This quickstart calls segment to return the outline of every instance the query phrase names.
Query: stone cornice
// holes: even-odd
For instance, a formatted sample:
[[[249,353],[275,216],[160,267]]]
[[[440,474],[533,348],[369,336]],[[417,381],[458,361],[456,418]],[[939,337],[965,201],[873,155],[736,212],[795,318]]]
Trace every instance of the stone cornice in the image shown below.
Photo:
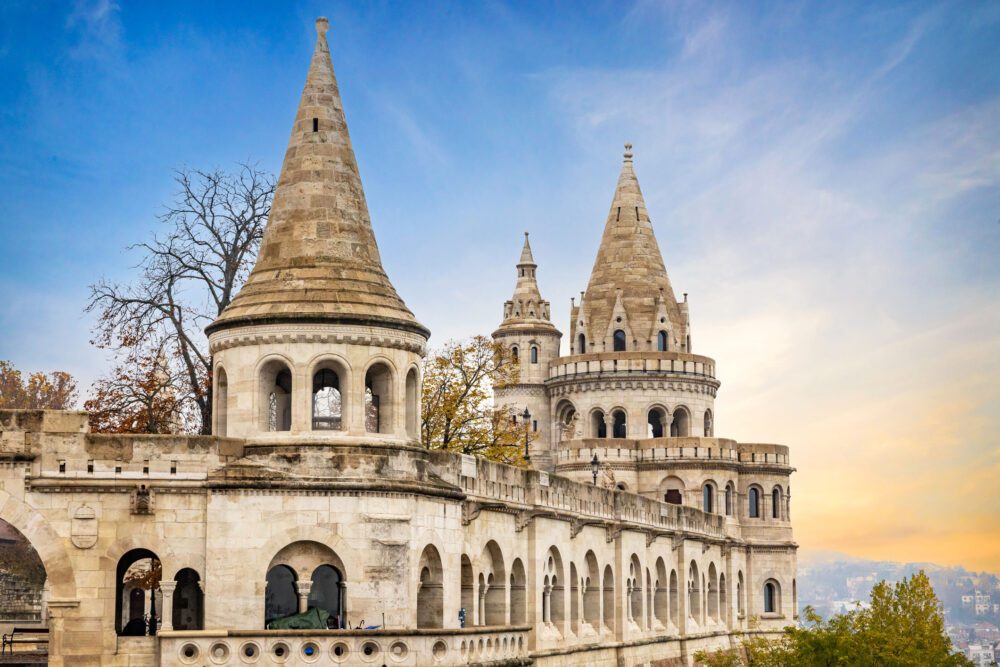
[[[562,376],[547,379],[545,383],[553,397],[590,392],[601,392],[625,390],[640,390],[665,391],[695,394],[707,394],[715,397],[721,383],[709,376],[657,371],[617,371],[611,372],[580,373],[576,375]]]
[[[375,323],[368,327],[359,323],[353,324],[295,322],[286,324],[263,324],[247,325],[214,331],[210,339],[210,352],[214,354],[222,350],[245,346],[308,343],[365,345],[405,350],[422,356],[426,350],[426,338],[413,332],[381,326]]]

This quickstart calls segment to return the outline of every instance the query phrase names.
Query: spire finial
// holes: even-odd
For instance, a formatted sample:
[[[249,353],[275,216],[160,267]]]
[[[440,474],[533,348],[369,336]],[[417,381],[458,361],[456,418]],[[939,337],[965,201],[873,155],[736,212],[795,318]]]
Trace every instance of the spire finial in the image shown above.
[[[633,157],[632,148],[632,143],[625,143],[624,146],[625,149],[624,156],[625,161],[631,161]]]
[[[316,19],[316,27],[317,33],[321,36],[325,36],[328,30],[329,26],[329,22],[327,18],[321,16]]]

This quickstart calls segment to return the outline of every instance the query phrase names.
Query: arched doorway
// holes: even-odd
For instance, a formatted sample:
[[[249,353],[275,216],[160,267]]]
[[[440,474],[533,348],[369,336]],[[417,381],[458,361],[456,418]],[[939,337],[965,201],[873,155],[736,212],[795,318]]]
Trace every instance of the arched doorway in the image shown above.
[[[268,570],[266,577],[265,602],[265,626],[275,620],[289,616],[298,612],[298,597],[296,587],[296,573],[286,565],[276,565]]]
[[[155,635],[160,624],[159,611],[162,607],[162,599],[159,593],[159,585],[162,574],[162,565],[156,554],[149,550],[140,548],[131,550],[123,555],[118,562],[116,573],[116,633],[123,636],[132,636]]]
[[[327,564],[322,564],[315,568],[310,576],[311,582],[310,590],[307,602],[307,609],[317,608],[325,610],[329,615],[328,626],[338,628],[343,626],[344,586],[344,577],[337,567]]]
[[[25,536],[7,522],[0,520],[0,590],[10,594],[0,596],[0,622],[38,623],[45,619],[45,592],[46,572],[40,556]]]

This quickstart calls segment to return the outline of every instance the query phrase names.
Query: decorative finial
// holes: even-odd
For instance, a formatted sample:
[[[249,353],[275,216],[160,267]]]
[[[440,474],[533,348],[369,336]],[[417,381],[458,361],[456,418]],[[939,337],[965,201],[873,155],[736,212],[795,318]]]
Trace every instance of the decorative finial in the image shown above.
[[[529,232],[527,231],[525,231],[524,234],[526,241],[528,237],[529,236]]]
[[[316,27],[317,33],[321,36],[325,36],[328,30],[329,26],[329,20],[325,17],[318,17],[316,20]]]
[[[632,143],[625,143],[624,147],[625,147],[624,159],[627,161],[631,161],[633,157],[632,148]]]

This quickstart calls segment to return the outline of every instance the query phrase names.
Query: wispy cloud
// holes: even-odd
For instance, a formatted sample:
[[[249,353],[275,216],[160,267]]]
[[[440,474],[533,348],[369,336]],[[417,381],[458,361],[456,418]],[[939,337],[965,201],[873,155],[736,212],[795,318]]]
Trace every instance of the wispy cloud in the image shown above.
[[[70,54],[77,58],[84,59],[106,60],[116,56],[122,47],[122,27],[119,14],[120,8],[115,0],[75,0],[73,9],[66,20],[67,27],[76,33],[78,41]]]

